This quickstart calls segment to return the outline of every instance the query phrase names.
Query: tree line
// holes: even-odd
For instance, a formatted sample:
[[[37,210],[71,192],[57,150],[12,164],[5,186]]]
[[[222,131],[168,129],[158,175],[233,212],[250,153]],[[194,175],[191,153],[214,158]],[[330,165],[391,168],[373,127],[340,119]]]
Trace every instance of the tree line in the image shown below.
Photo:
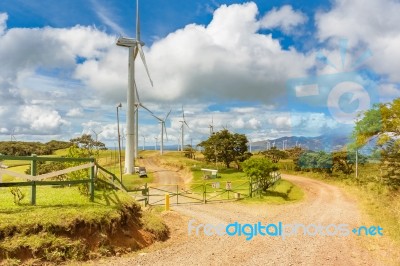
[[[33,154],[40,155],[48,155],[53,154],[53,152],[60,149],[64,149],[69,147],[74,144],[70,142],[61,141],[53,140],[46,143],[36,142],[11,141],[6,141],[0,142],[0,153],[4,155],[19,156],[29,156]]]

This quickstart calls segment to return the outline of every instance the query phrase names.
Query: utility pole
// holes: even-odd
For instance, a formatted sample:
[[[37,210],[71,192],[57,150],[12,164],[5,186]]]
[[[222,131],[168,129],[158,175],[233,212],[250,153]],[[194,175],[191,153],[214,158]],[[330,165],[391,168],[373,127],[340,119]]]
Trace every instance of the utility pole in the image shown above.
[[[116,108],[117,110],[117,123],[118,139],[118,143],[119,161],[120,179],[122,185],[122,166],[121,149],[121,139],[119,123],[119,108],[123,107],[121,103],[119,103]],[[96,134],[96,138],[97,140],[97,136]]]

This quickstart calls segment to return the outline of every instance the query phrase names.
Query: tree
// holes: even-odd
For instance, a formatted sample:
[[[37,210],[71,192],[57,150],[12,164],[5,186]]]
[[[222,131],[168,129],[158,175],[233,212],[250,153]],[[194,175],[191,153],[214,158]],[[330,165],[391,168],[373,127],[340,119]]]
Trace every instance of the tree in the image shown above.
[[[355,165],[356,161],[356,152],[354,151],[346,152],[348,151],[338,151],[332,153],[333,169],[335,171],[340,171],[347,175],[349,175],[354,172],[353,167]],[[359,153],[358,154],[358,162],[361,166],[367,162],[367,157]]]
[[[270,173],[278,170],[278,167],[268,159],[266,158],[254,158],[254,157],[246,160],[242,163],[242,167],[247,176],[252,178],[253,181],[257,182],[263,191],[265,191],[272,185]]]
[[[106,150],[105,144],[99,141],[93,140],[91,135],[89,134],[84,134],[80,137],[78,137],[70,140],[71,143],[75,146],[81,149],[86,153],[88,153],[81,157],[89,157],[95,155],[97,155],[99,150]]]
[[[237,133],[231,134],[228,130],[224,129],[211,135],[208,139],[204,141],[199,144],[203,149],[202,153],[203,153],[205,158],[207,162],[217,162],[215,161],[223,162],[228,169],[231,163],[235,162],[239,169],[240,163],[249,158],[250,158],[251,154],[247,150],[247,145],[248,141],[246,135]]]
[[[193,145],[186,145],[184,149],[185,158],[186,157],[191,159],[195,159],[195,154],[196,150],[191,146]]]
[[[299,158],[297,162],[297,167],[302,170],[308,171],[321,172],[325,172],[329,174],[333,173],[333,163],[332,156],[325,152],[321,151],[319,152],[306,152],[302,154]]]
[[[299,171],[300,169],[298,163],[300,156],[306,151],[300,147],[293,147],[293,148],[286,150],[288,157],[288,158],[292,159],[293,162],[295,166],[295,169],[293,170]]]
[[[261,152],[264,156],[270,158],[273,163],[278,163],[280,159],[284,159],[288,157],[288,154],[284,151],[280,150],[275,147],[271,147],[271,149]]]
[[[353,135],[356,147],[362,147],[373,139],[377,139],[376,146],[379,151],[380,151],[381,159],[382,181],[390,186],[396,187],[400,186],[400,98],[397,98],[390,103],[373,105],[375,106],[373,108],[365,112],[361,120],[358,121],[353,131]]]

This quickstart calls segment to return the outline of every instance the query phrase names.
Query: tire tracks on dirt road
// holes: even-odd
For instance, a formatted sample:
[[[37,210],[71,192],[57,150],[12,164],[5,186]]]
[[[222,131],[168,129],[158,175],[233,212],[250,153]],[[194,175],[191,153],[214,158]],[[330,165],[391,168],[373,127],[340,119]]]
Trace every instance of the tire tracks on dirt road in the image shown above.
[[[171,229],[171,238],[157,248],[152,248],[132,258],[117,258],[106,262],[102,265],[220,265],[224,264],[237,265],[399,265],[400,257],[397,251],[391,250],[386,237],[377,237],[355,236],[350,232],[350,236],[307,236],[300,234],[286,238],[265,236],[256,236],[251,240],[247,241],[244,236],[206,236],[202,233],[196,236],[194,230],[190,236],[188,230],[188,222],[191,218],[196,220],[195,224],[208,223],[216,225],[221,223],[226,224],[234,222],[253,224],[259,222],[263,224],[274,223],[294,224],[298,223],[309,225],[348,224],[350,229],[363,225],[370,226],[364,218],[358,207],[356,200],[346,194],[339,188],[321,181],[293,175],[283,175],[283,178],[301,187],[305,193],[305,199],[300,202],[282,205],[260,204],[253,204],[238,202],[196,205],[181,205],[173,207],[173,212],[167,213],[167,222]],[[158,181],[167,182],[163,178],[159,176]],[[162,167],[158,167],[161,174]]]

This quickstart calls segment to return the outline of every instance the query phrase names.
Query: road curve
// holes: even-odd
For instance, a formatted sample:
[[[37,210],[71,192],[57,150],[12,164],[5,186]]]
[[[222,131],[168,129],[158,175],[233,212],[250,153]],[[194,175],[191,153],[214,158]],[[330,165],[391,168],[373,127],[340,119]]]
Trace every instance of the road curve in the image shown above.
[[[189,237],[188,232],[188,223],[189,219],[195,219],[194,225],[207,223],[215,225],[232,223],[236,221],[243,224],[248,223],[253,224],[259,222],[263,224],[272,223],[316,225],[347,224],[350,229],[363,225],[371,226],[364,221],[355,200],[347,195],[338,187],[316,180],[298,176],[283,175],[283,178],[300,186],[305,191],[305,200],[297,203],[281,205],[230,203],[226,203],[199,205],[182,205],[173,207],[173,211],[164,214],[167,222],[171,229],[171,239],[142,252],[131,258],[116,258],[95,263],[102,265],[220,265],[224,264],[237,265],[399,265],[400,255],[389,249],[386,237],[375,237],[357,236],[351,233],[347,236],[307,236],[300,234],[282,239],[282,237],[256,236],[251,240],[247,241],[244,236],[206,236],[201,232],[197,237],[194,230]]]

